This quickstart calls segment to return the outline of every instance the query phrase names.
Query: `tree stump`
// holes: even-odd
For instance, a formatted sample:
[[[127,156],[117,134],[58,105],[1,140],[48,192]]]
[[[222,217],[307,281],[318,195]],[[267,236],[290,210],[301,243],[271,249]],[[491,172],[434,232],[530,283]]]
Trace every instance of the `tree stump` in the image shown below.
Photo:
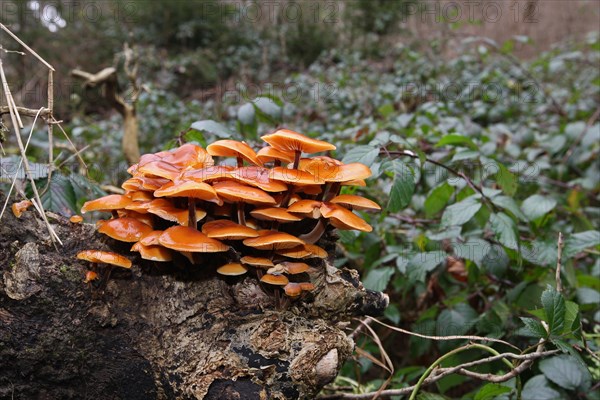
[[[74,256],[84,249],[110,249],[128,254],[123,245],[97,234],[93,225],[71,223],[59,215],[50,215],[51,222],[64,243],[59,249],[54,248],[32,210],[18,219],[7,212],[0,225],[0,399],[74,399],[91,398],[114,399],[291,399],[314,398],[321,388],[334,379],[343,363],[352,355],[354,343],[343,330],[352,316],[381,313],[388,303],[387,295],[363,289],[356,271],[336,268],[321,259],[310,276],[316,291],[282,310],[275,309],[274,301],[254,276],[227,280],[200,266],[145,263],[137,257],[131,270],[114,270],[105,289],[94,289],[82,283],[86,266]]]

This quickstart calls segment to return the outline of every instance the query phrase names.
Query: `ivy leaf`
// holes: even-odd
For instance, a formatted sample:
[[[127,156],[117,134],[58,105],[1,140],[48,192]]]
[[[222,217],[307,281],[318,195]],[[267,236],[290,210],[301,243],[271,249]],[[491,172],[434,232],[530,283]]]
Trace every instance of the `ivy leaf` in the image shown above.
[[[205,132],[213,135],[220,138],[231,138],[232,134],[225,126],[213,120],[201,120],[195,122],[191,124],[191,128],[197,131],[201,132]]]
[[[506,386],[494,383],[488,383],[481,388],[477,393],[474,398],[474,400],[494,400],[499,396],[505,393],[509,393],[512,389]]]
[[[523,389],[522,396],[522,400],[556,400],[561,398],[561,394],[552,388],[545,376],[540,374],[535,376],[528,380]]]
[[[531,221],[533,221],[551,211],[556,205],[556,201],[553,199],[546,196],[536,194],[531,196],[524,200],[521,206],[521,209],[524,215]]]
[[[394,175],[387,208],[389,212],[397,212],[405,208],[410,203],[415,187],[414,179],[412,170],[403,163],[395,159],[392,164],[392,168]]]
[[[539,366],[540,370],[544,373],[545,377],[556,384],[565,389],[570,390],[582,389],[588,387],[589,374],[586,369],[581,366],[574,358],[567,355],[561,355],[551,358],[542,360]]]
[[[509,211],[517,218],[522,221],[526,221],[528,220],[521,210],[517,205],[513,198],[506,196],[495,196],[491,198],[492,203],[499,207]]]
[[[424,206],[427,218],[431,217],[444,208],[454,191],[454,188],[445,181],[443,183],[432,190],[429,195],[425,201]]]
[[[446,208],[443,214],[441,223],[443,227],[454,226],[459,226],[464,224],[467,222],[478,212],[482,205],[480,201],[475,196],[471,196]]]
[[[499,170],[496,175],[496,180],[506,195],[512,196],[517,192],[518,182],[517,177],[502,164],[501,163],[497,163]]]
[[[465,136],[456,134],[451,134],[443,137],[434,147],[441,147],[447,145],[462,145],[471,149],[472,150],[477,150],[478,147],[473,143],[471,139]]]
[[[518,245],[516,231],[516,227],[514,222],[509,216],[504,213],[500,212],[501,213],[492,213],[490,217],[490,223],[492,230],[495,234],[500,243],[509,248],[514,250],[518,250]]]
[[[364,145],[362,146],[357,146],[350,149],[343,157],[342,162],[346,164],[354,162],[358,162],[364,164],[369,167],[371,166],[379,154],[379,148],[371,146]]]
[[[395,267],[379,267],[381,268],[372,269],[367,275],[363,282],[364,287],[368,289],[380,292],[384,290],[387,286],[389,282],[395,271]]]
[[[521,317],[521,321],[525,324],[525,329],[530,333],[536,338],[546,338],[548,335],[541,322],[535,319],[531,318]]]
[[[541,301],[545,311],[547,321],[551,335],[560,335],[564,327],[566,310],[565,301],[563,297],[557,290],[548,284],[548,288],[541,294]]]

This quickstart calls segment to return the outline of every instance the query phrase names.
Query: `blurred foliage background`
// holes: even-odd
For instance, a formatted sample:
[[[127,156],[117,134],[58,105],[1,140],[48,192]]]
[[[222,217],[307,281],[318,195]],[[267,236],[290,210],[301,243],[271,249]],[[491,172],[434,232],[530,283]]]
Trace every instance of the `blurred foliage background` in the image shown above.
[[[144,89],[137,103],[142,153],[173,147],[178,135],[201,144],[228,136],[253,143],[264,133],[282,125],[335,143],[344,162],[360,161],[370,166],[375,176],[355,191],[385,206],[383,213],[363,215],[375,227],[372,233],[341,232],[336,264],[359,269],[366,287],[387,292],[392,300],[383,321],[428,336],[470,334],[501,338],[526,349],[543,337],[562,352],[536,364],[521,376],[521,386],[514,379],[494,386],[453,374],[421,392],[425,399],[589,399],[598,398],[600,327],[599,141],[600,64],[599,9],[596,1],[497,1],[469,7],[463,2],[362,0],[350,1],[162,1],[140,0],[127,2],[3,1],[0,17],[7,26],[56,68],[55,114],[81,153],[87,169],[78,162],[63,136],[57,134],[53,180],[46,186],[48,145],[43,124],[35,127],[28,151],[48,209],[67,215],[76,213],[83,202],[120,185],[127,172],[120,146],[122,119],[99,94],[68,76],[73,67],[95,72],[112,65],[118,69],[121,87],[127,94],[128,82],[122,71],[124,42],[133,47],[140,65],[138,79]],[[377,390],[389,377],[388,389],[411,385],[434,360],[465,341],[434,342],[374,326],[395,368],[391,377],[368,357],[358,356],[346,365],[330,390],[363,393]],[[34,109],[46,103],[46,75],[33,57],[3,51],[2,58],[16,103]],[[7,192],[18,161],[18,150],[7,132],[1,161],[0,190]],[[564,234],[562,293],[554,291],[558,232]],[[381,349],[368,336],[358,336],[356,345],[378,358]],[[447,359],[444,367],[470,361],[485,354],[473,351]],[[20,50],[4,33],[0,37],[5,50]],[[506,369],[499,361],[477,371],[496,372]],[[550,325],[550,332],[540,329],[542,320]]]

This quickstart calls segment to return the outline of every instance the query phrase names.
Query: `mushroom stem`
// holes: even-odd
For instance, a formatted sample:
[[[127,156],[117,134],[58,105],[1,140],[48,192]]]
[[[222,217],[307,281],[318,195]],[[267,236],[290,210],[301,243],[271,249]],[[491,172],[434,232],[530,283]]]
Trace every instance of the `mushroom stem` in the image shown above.
[[[112,217],[115,218],[119,218],[119,216],[117,210],[113,210],[115,209],[111,210]]]
[[[325,231],[327,226],[328,222],[325,218],[320,218],[318,222],[313,229],[309,232],[298,237],[300,239],[307,243],[312,244],[316,243],[321,237]]]
[[[242,168],[243,166],[243,159],[238,153],[237,160],[237,164],[238,168]]]
[[[301,155],[301,151],[299,150],[295,150],[295,154],[293,166],[293,169],[298,169],[299,164]]]
[[[196,206],[195,201],[192,197],[188,198],[188,226],[193,228],[196,229],[197,227],[196,210]]]
[[[244,203],[242,202],[238,202],[237,205],[238,222],[239,224],[244,226],[246,225],[245,216]]]
[[[339,182],[335,182],[331,184],[327,193],[324,197],[324,201],[328,201],[332,199],[339,194],[341,187],[341,183]]]

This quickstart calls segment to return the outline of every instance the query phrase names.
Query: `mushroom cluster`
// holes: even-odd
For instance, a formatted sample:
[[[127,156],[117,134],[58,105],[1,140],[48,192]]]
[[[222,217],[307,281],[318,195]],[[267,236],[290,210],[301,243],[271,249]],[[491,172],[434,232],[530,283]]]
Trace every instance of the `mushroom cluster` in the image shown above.
[[[112,219],[97,221],[98,231],[116,240],[133,244],[131,251],[139,252],[141,258],[158,262],[171,261],[175,253],[180,253],[193,264],[214,265],[218,274],[237,277],[253,270],[264,284],[271,286],[278,297],[281,289],[289,297],[294,298],[315,288],[306,278],[309,265],[301,261],[314,257],[327,258],[327,252],[316,244],[329,227],[345,230],[372,231],[371,226],[351,210],[380,210],[379,206],[371,200],[355,195],[339,194],[341,187],[350,185],[365,186],[365,179],[371,175],[370,168],[360,163],[345,164],[328,156],[307,156],[336,149],[334,145],[285,129],[261,137],[268,145],[256,152],[247,143],[231,140],[219,140],[203,148],[189,142],[173,150],[143,155],[138,163],[127,169],[132,176],[122,184],[125,195],[112,194],[85,203],[81,212],[99,211],[112,213]],[[214,157],[235,159],[234,163],[215,164]]]

